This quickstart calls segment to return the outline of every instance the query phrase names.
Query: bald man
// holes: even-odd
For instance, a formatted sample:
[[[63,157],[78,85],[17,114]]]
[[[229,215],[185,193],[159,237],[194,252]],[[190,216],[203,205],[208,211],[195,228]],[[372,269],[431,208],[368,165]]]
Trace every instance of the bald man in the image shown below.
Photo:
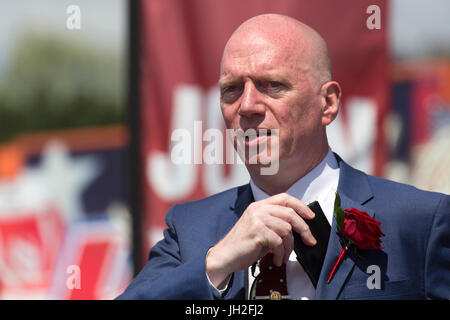
[[[316,31],[301,22],[282,15],[268,14],[255,17],[243,23],[231,36],[224,49],[219,80],[221,109],[227,128],[245,133],[239,138],[234,137],[235,147],[245,151],[241,155],[251,176],[250,183],[201,200],[173,206],[166,216],[167,228],[161,241],[152,248],[147,264],[119,299],[250,299],[250,289],[255,283],[255,270],[270,251],[269,269],[283,268],[286,278],[286,297],[293,299],[401,299],[450,298],[450,196],[428,192],[368,175],[352,168],[330,150],[325,129],[338,115],[342,88],[332,79],[330,61],[326,43]],[[349,250],[329,283],[328,276],[342,249],[333,212],[336,191],[340,194],[342,208],[356,208],[367,213],[381,222],[384,249],[379,250]],[[331,228],[327,249],[317,282],[312,280],[297,259],[294,249],[293,230],[305,245],[312,248],[318,244],[307,223],[316,216],[306,204],[318,201]],[[270,162],[276,162],[278,170],[269,174],[262,173],[267,164],[261,150],[265,150]],[[370,270],[375,270],[377,278],[374,285],[369,284]],[[252,159],[250,150],[256,146],[257,150]]]

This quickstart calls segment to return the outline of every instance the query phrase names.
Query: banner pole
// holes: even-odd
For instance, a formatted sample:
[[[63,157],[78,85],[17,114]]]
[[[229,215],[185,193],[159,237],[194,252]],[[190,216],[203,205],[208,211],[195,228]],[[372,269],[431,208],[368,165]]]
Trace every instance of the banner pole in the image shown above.
[[[128,151],[128,182],[129,202],[132,219],[132,245],[133,269],[134,277],[139,272],[142,267],[142,191],[141,143],[140,134],[141,129],[140,116],[140,83],[139,62],[140,40],[140,0],[128,0],[128,60],[127,121],[130,137]]]

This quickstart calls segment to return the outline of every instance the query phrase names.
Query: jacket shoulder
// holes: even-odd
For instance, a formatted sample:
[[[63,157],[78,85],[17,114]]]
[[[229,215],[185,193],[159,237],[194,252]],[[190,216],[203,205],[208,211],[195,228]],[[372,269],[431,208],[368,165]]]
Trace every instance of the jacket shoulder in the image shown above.
[[[374,198],[377,204],[378,208],[383,209],[389,208],[391,213],[396,215],[401,213],[402,217],[424,222],[432,220],[434,215],[438,212],[444,212],[450,210],[450,196],[442,193],[422,190],[414,186],[389,180],[374,176],[368,176],[368,181],[371,186]]]
[[[250,188],[249,184],[245,184],[237,187],[232,188],[209,196],[198,200],[188,201],[176,204],[170,209],[167,216],[174,219],[179,219],[206,218],[211,219],[212,215],[217,214],[229,209],[234,206],[239,194],[248,188]]]
[[[448,196],[442,193],[431,191],[423,190],[418,188],[414,186],[403,183],[397,182],[383,178],[375,176],[367,175],[369,183],[376,194],[381,195],[388,198],[395,198],[402,199],[406,198],[411,201],[437,201]]]

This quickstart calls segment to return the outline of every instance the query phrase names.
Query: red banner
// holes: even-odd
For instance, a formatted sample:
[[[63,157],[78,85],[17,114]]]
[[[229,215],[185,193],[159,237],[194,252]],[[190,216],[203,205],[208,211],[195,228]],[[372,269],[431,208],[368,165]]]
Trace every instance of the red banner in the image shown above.
[[[248,175],[242,165],[214,163],[207,163],[201,155],[212,141],[206,132],[211,128],[223,129],[217,85],[221,57],[224,46],[231,33],[244,21],[253,16],[265,13],[281,13],[298,19],[316,29],[328,43],[333,67],[333,78],[340,83],[343,90],[343,102],[340,116],[329,129],[331,147],[350,163],[370,173],[379,174],[386,157],[385,145],[381,128],[388,106],[387,8],[387,1],[348,0],[344,1],[323,0],[319,1],[295,0],[229,0],[225,1],[199,0],[142,0],[141,16],[140,83],[144,203],[144,220],[143,227],[145,257],[149,247],[161,237],[164,226],[164,216],[170,206],[176,203],[200,198],[237,185],[248,182]],[[173,159],[174,152],[181,152],[193,161],[178,162]],[[191,133],[192,141],[182,141],[181,135],[184,131]],[[188,151],[181,146],[192,146]]]

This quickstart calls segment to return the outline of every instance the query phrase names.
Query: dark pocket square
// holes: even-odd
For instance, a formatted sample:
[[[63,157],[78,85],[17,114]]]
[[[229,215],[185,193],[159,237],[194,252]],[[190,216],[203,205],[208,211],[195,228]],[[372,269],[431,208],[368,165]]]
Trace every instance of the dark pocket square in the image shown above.
[[[298,260],[309,277],[315,288],[316,287],[320,274],[327,249],[329,237],[331,231],[331,227],[324,214],[318,202],[315,201],[307,205],[315,214],[315,218],[310,220],[304,219],[310,229],[312,234],[317,241],[316,246],[311,246],[305,245],[298,234],[293,230],[294,240],[294,250],[297,256],[297,260]]]

